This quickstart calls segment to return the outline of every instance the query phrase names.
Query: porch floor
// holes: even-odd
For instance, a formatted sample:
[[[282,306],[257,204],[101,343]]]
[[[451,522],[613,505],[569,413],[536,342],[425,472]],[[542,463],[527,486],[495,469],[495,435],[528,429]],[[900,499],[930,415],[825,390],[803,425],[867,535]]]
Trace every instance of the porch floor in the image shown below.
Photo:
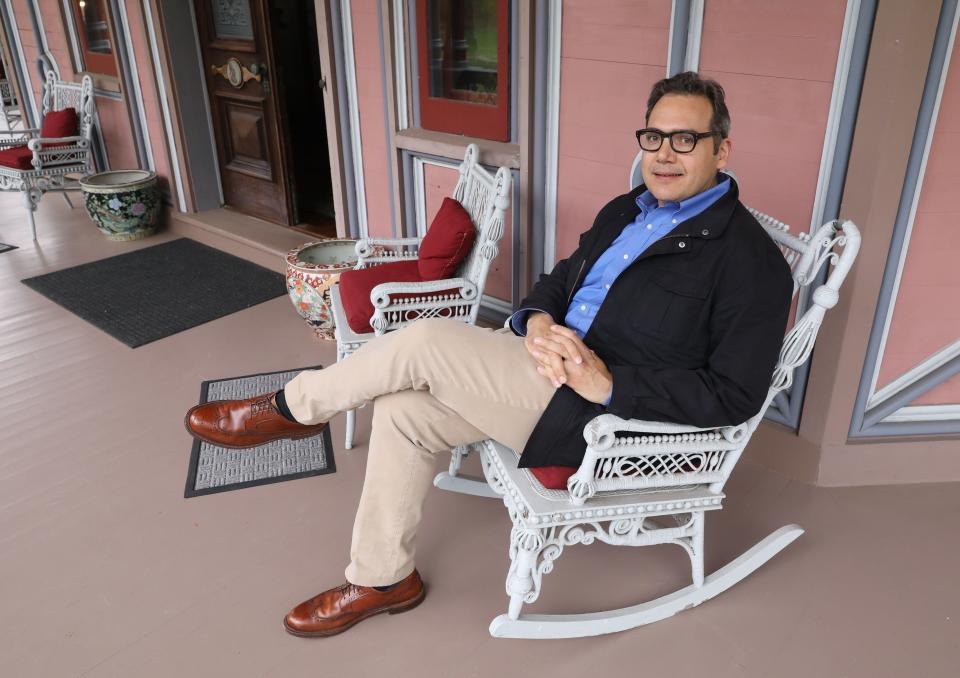
[[[303,640],[284,634],[280,619],[292,605],[342,580],[364,469],[371,408],[359,411],[358,448],[343,451],[343,417],[332,421],[337,473],[186,500],[182,498],[191,441],[182,424],[185,409],[197,402],[201,380],[335,361],[334,345],[317,343],[283,297],[133,350],[19,284],[21,279],[173,239],[170,231],[136,243],[109,243],[95,230],[80,207],[71,211],[57,195],[46,196],[38,211],[39,244],[33,245],[18,195],[1,194],[0,241],[21,247],[0,255],[0,405],[7,428],[0,444],[0,676],[72,676],[419,676],[692,676],[955,676],[960,658],[960,543],[957,539],[960,487],[946,484],[844,488],[811,488],[750,463],[749,452],[729,484],[726,509],[708,518],[707,572],[715,570],[776,528],[795,521],[808,533],[741,584],[699,607],[648,627],[609,636],[563,641],[499,641],[488,636],[488,622],[507,608],[504,590],[510,524],[501,502],[434,491],[428,501],[418,543],[418,566],[430,588],[425,604],[401,616],[379,616],[331,639]],[[526,612],[580,612],[631,605],[689,584],[686,555],[669,546],[632,550],[597,544],[568,549],[544,581],[543,597]]]

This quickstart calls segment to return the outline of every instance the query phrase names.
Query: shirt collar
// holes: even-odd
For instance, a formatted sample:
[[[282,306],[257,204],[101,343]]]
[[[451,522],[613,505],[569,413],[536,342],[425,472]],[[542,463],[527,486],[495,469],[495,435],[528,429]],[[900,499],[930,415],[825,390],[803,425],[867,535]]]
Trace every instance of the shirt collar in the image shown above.
[[[697,215],[715,202],[729,190],[730,182],[729,176],[718,172],[718,181],[715,186],[690,197],[682,201],[666,203],[661,209],[671,210],[677,221],[683,221]],[[640,210],[642,217],[646,218],[652,210],[659,209],[657,200],[648,189],[636,197],[636,203]]]

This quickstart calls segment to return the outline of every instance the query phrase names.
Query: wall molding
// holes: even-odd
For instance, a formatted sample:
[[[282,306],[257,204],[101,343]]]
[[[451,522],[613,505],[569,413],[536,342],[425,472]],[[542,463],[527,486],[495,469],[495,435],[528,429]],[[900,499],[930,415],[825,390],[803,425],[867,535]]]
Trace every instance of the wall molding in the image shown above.
[[[689,0],[690,2],[687,14],[687,31],[685,41],[685,54],[683,62],[684,66],[683,70],[698,71],[700,55],[702,32],[704,20],[705,0]]]
[[[58,80],[62,79],[59,65],[54,56],[50,50],[46,35],[46,32],[38,0],[32,0],[28,6],[33,26],[34,32],[38,42],[38,46],[41,56],[46,62],[56,75]],[[41,76],[45,79],[45,72],[42,68]]]
[[[145,0],[142,4],[145,22],[147,38],[153,63],[155,80],[157,86],[165,135],[178,208],[182,212],[187,212],[179,155],[174,135],[172,118],[168,98],[168,89],[164,75],[157,37],[151,0]]]
[[[109,5],[115,16],[114,27],[114,38],[119,44],[115,45],[122,76],[122,88],[130,117],[140,167],[155,171],[155,166],[146,113],[144,105],[139,71],[125,2],[121,0],[110,0]]]
[[[556,261],[558,173],[559,155],[559,120],[561,73],[562,33],[562,2],[550,2],[547,11],[547,38],[546,59],[547,63],[545,145],[544,228],[543,253],[543,270],[549,272],[554,268]]]
[[[351,0],[340,0],[340,15],[346,89],[347,116],[350,152],[352,157],[352,169],[358,233],[360,238],[369,238],[363,169],[361,129],[360,127],[355,58],[352,23]]]
[[[39,127],[40,113],[34,89],[21,39],[19,27],[17,23],[11,0],[2,0],[3,19],[8,36],[11,42],[10,48],[11,54],[16,63],[11,66],[16,70],[20,88],[20,93],[28,101],[20,103],[28,127]],[[29,103],[29,109],[22,104]]]
[[[960,10],[957,0],[945,0],[942,4],[907,165],[890,247],[853,412],[849,433],[852,438],[898,435],[960,433],[960,419],[930,418],[927,406],[910,406],[910,402],[960,372],[960,339],[944,347],[880,390],[876,388],[909,247],[942,97],[955,44]],[[942,414],[955,412],[949,408],[937,411]]]

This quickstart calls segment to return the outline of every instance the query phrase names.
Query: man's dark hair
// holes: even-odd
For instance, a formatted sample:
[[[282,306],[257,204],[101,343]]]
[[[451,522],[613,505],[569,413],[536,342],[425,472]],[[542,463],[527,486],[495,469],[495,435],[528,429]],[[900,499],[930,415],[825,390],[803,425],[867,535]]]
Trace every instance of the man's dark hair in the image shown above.
[[[653,86],[648,100],[645,120],[649,122],[650,114],[657,103],[664,95],[682,95],[703,96],[711,102],[713,112],[710,123],[710,131],[716,131],[720,133],[719,137],[714,137],[714,153],[718,150],[722,139],[727,138],[730,130],[730,116],[725,101],[725,92],[721,85],[714,80],[701,78],[698,73],[691,71],[685,71],[659,81]]]

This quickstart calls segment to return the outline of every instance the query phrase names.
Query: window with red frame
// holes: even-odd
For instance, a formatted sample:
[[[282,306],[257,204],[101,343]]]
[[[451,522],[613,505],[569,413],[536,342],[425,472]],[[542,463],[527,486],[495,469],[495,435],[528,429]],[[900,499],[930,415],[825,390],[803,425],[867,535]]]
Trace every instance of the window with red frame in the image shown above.
[[[510,141],[509,25],[509,0],[417,0],[417,24],[420,126],[427,129],[499,141]]]
[[[113,38],[109,25],[109,12],[107,0],[68,0],[77,26],[78,40],[84,61],[83,69],[88,72],[117,77],[118,73],[114,52]]]

